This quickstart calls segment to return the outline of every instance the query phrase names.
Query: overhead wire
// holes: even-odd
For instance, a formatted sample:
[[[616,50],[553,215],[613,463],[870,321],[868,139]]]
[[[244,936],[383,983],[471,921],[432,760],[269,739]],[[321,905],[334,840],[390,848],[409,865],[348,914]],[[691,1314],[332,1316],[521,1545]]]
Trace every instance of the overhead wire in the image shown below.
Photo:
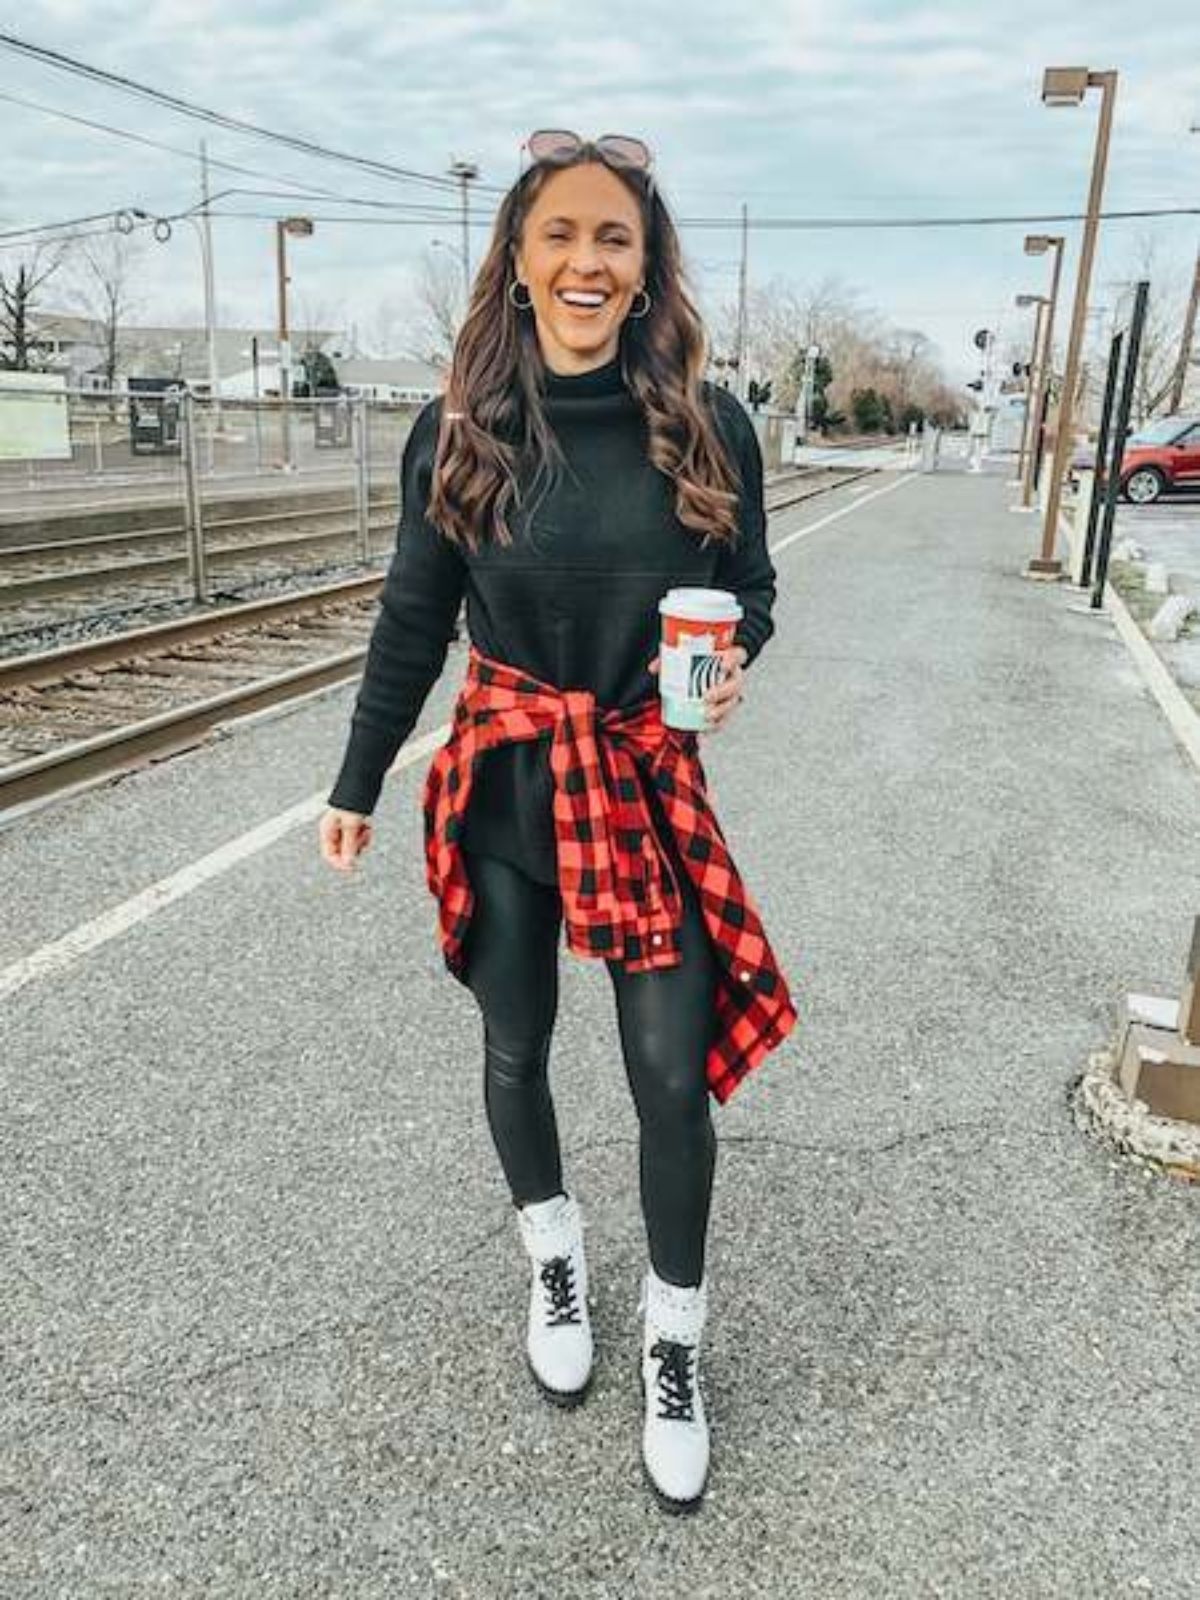
[[[0,90],[0,100],[53,117],[109,134],[127,141],[182,157],[198,164],[203,160],[199,152],[174,145],[94,119],[86,117]],[[336,198],[341,198],[336,190],[236,163],[209,154],[206,161],[210,167],[229,171],[239,175],[264,178],[298,188],[314,195]]]
[[[117,73],[96,67],[59,51],[33,44],[13,34],[0,31],[0,46],[50,67],[161,105],[177,113],[232,132],[274,142],[315,158],[341,162],[389,179],[423,184],[443,191],[455,191],[460,183],[455,177],[427,173],[341,150],[223,113]],[[483,189],[502,194],[495,186],[479,185]]]

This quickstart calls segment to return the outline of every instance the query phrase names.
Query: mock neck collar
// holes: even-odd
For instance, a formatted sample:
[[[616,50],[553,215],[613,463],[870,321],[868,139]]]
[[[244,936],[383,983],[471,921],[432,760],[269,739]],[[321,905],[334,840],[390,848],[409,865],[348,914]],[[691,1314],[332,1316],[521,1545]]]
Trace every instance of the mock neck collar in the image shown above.
[[[617,355],[601,365],[583,372],[568,374],[558,374],[543,362],[542,368],[544,391],[547,398],[557,400],[586,399],[623,393],[627,390],[622,371],[622,359],[619,350]]]

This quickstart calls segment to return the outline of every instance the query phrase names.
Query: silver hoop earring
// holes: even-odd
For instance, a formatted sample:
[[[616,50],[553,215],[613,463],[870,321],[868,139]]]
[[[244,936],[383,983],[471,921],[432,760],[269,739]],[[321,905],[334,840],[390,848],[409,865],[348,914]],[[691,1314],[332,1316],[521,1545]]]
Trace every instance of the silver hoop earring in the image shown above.
[[[523,302],[516,298],[513,291],[521,287],[529,287],[522,284],[515,278],[509,285],[507,291],[511,304],[519,310],[526,310],[531,309],[533,304],[532,297]]]
[[[631,319],[640,320],[647,316],[651,308],[652,302],[651,298],[644,288],[638,291],[645,298],[645,306],[642,312],[636,313],[631,310],[628,315]]]

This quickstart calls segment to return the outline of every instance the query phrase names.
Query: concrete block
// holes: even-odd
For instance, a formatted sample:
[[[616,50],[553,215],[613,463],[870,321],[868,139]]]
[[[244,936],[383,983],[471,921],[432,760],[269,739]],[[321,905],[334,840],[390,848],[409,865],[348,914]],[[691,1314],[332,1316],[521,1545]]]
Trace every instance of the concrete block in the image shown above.
[[[1177,1032],[1159,1029],[1137,1022],[1129,1024],[1125,1034],[1118,1072],[1120,1084],[1129,1099],[1143,1101],[1154,1115],[1200,1124],[1200,1047],[1184,1043]]]
[[[1183,594],[1172,594],[1167,597],[1148,625],[1149,637],[1163,641],[1176,641],[1189,616],[1200,609],[1200,598]]]

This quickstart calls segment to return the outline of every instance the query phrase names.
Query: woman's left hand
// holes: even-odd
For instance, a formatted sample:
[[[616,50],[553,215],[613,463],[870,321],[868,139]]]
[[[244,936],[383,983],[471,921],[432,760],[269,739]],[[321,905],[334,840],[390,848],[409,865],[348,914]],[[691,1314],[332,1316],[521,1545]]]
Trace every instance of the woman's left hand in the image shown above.
[[[715,732],[724,727],[744,697],[745,672],[744,667],[749,654],[743,646],[735,645],[719,653],[724,669],[722,681],[709,690],[705,696],[709,726],[706,732]]]
[[[723,671],[722,681],[707,692],[705,696],[708,726],[701,731],[710,733],[720,731],[744,697],[745,663],[749,655],[744,646],[736,645],[718,653],[722,661]],[[657,675],[660,665],[660,658],[656,656],[649,664],[650,674]]]

